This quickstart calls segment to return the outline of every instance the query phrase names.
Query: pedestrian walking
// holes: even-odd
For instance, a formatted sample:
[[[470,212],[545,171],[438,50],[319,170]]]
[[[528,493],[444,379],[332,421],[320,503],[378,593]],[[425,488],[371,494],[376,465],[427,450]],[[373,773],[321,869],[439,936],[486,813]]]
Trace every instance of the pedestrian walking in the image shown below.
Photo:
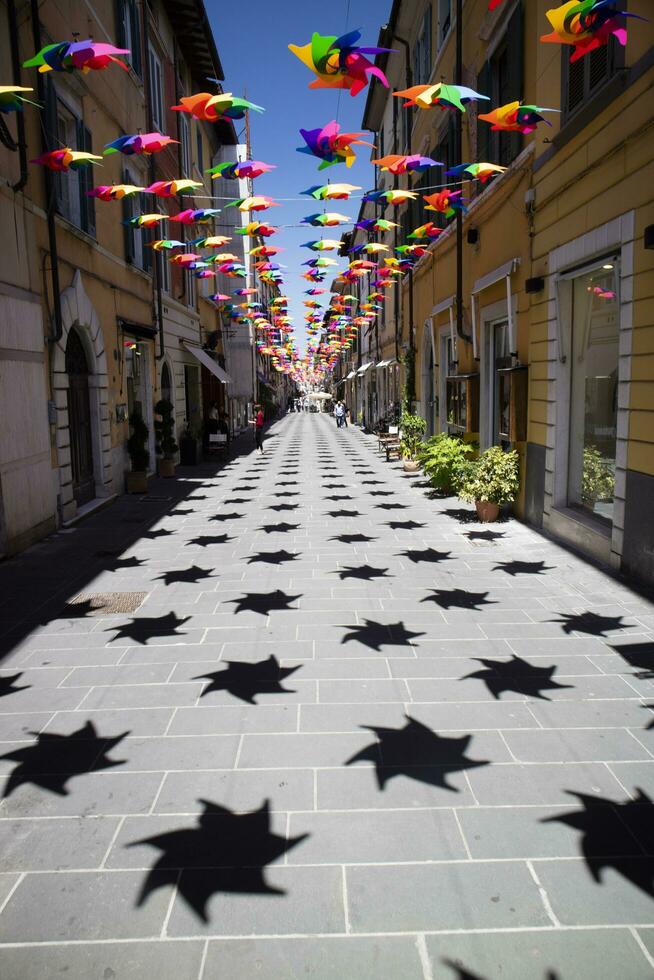
[[[263,455],[263,438],[264,416],[261,406],[257,404],[254,407],[255,416],[248,422],[254,426],[255,443],[257,451]]]
[[[338,429],[343,427],[345,423],[345,407],[342,401],[340,399],[336,404],[334,410],[334,414],[336,418],[337,425]]]

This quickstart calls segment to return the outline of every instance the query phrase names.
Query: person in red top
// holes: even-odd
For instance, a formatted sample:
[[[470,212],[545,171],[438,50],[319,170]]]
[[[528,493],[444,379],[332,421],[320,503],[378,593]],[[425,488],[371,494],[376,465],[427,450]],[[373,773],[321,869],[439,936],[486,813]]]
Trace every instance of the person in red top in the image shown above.
[[[254,424],[255,443],[258,452],[263,453],[263,437],[264,417],[262,409],[260,405],[255,405],[254,407],[255,415],[253,419],[250,419],[250,424]]]

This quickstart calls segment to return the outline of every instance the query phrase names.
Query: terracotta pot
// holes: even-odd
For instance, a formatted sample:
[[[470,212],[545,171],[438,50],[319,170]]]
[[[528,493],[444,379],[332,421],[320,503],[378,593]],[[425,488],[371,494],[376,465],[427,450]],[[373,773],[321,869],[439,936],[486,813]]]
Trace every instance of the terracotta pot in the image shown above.
[[[147,493],[148,489],[148,479],[146,471],[131,471],[126,474],[126,488],[128,493],[143,494]]]
[[[417,472],[420,468],[420,463],[416,460],[405,459],[403,463],[403,467],[406,472]]]
[[[486,501],[475,501],[476,512],[481,523],[487,523],[495,522],[498,518],[500,509],[498,504]]]
[[[167,478],[175,477],[175,463],[174,459],[162,458],[158,462],[158,472],[160,477]]]

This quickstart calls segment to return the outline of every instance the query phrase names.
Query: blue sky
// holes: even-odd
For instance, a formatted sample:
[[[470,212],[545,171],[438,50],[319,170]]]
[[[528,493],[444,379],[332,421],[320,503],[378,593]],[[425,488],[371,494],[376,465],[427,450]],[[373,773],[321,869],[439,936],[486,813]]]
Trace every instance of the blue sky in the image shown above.
[[[225,74],[224,88],[267,109],[264,114],[251,113],[252,157],[278,166],[276,170],[255,180],[255,191],[278,199],[300,197],[299,192],[315,184],[346,181],[369,190],[375,182],[368,147],[359,147],[355,164],[349,170],[343,163],[318,172],[318,160],[295,151],[303,142],[298,130],[316,128],[336,118],[344,131],[359,131],[368,88],[354,98],[346,91],[324,90],[312,90],[307,87],[314,76],[288,49],[288,43],[308,44],[314,31],[324,35],[339,35],[356,28],[362,31],[361,45],[376,46],[380,27],[387,21],[392,0],[333,0],[329,3],[292,0],[250,0],[243,5],[243,16],[232,4],[226,17],[221,15],[222,4],[214,0],[205,0]],[[319,238],[321,229],[306,226],[285,228],[267,242],[286,248],[276,259],[287,267],[285,292],[289,297],[299,347],[303,351],[306,341],[303,317],[304,290],[311,285],[301,277],[302,263],[318,254],[301,247],[302,243]],[[321,203],[307,196],[254,216],[278,225],[298,225],[303,216],[322,210]],[[359,200],[330,202],[329,209],[357,218]],[[326,229],[324,237],[340,238],[341,228]],[[332,277],[328,276],[324,285],[329,285]]]

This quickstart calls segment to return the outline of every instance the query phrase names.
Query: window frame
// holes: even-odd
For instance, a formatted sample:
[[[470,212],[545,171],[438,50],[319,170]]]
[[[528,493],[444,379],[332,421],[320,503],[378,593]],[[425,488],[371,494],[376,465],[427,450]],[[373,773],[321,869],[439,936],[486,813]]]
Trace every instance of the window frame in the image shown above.
[[[149,93],[150,111],[153,127],[160,132],[165,132],[164,84],[163,64],[160,56],[150,44],[148,48],[149,82]]]
[[[562,128],[587,108],[594,98],[606,88],[625,66],[625,48],[611,36],[607,45],[592,52],[574,63],[570,62],[567,50],[561,51],[561,104],[562,108],[561,119]],[[575,66],[579,66],[584,73],[582,97],[573,108],[569,108],[570,84],[570,72]],[[601,52],[607,56],[607,64],[606,71],[601,80],[594,86],[590,87],[590,75],[594,56]]]

